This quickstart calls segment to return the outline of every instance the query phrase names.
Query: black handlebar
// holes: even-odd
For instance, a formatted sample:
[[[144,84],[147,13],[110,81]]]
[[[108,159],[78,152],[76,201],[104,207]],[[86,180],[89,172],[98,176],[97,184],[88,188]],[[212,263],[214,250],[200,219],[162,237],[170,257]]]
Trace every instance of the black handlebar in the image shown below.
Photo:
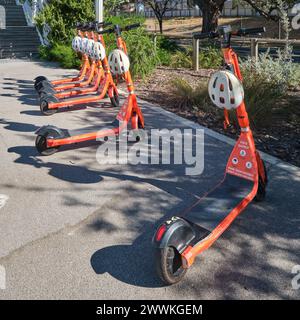
[[[137,28],[138,28],[142,25],[140,23],[136,23],[136,24],[129,25],[124,27],[125,28],[121,28],[122,31],[127,31]]]
[[[76,23],[76,27],[78,30],[85,31],[92,31],[97,29],[95,28],[103,28],[112,25],[112,23],[110,22],[100,22],[102,23],[96,22],[89,22],[87,23]]]
[[[193,38],[196,39],[210,39],[215,38],[219,36],[219,33],[217,32],[210,32],[206,33],[196,32],[198,33],[193,33]]]
[[[109,29],[103,30],[96,32],[99,34],[106,34],[115,32],[115,28],[111,28]]]
[[[113,32],[119,33],[123,31],[127,31],[140,27],[141,25],[140,23],[136,23],[136,24],[129,25],[122,28],[117,25],[114,26],[114,28],[112,28],[104,30],[98,31],[98,34],[102,34],[115,33]]]
[[[266,28],[264,27],[259,27],[257,28],[242,28],[235,33],[237,34],[233,33],[233,35],[241,36],[244,36],[254,34],[261,34],[265,32],[266,32]]]

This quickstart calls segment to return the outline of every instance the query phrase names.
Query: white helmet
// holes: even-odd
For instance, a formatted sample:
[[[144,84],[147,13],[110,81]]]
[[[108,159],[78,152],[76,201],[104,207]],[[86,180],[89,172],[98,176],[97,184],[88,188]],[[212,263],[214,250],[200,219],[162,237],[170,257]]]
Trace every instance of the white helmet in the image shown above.
[[[81,37],[77,36],[73,39],[72,44],[72,48],[77,52],[81,50]]]
[[[130,66],[130,62],[128,57],[123,51],[119,49],[114,49],[110,54],[108,59],[109,63],[110,69],[113,75],[121,75],[128,71],[129,71]]]
[[[94,43],[94,48],[92,56],[93,58],[94,59],[98,61],[102,61],[106,56],[105,48],[104,47],[101,43],[97,41],[97,42]]]
[[[85,52],[87,55],[92,56],[94,51],[94,45],[95,41],[91,39],[88,39],[88,40],[85,47]]]
[[[85,53],[86,47],[89,39],[84,37],[84,38],[81,39],[81,44],[80,49],[81,53]]]
[[[223,70],[225,71],[220,71],[213,73],[209,81],[208,87],[209,95],[212,101],[216,106],[220,108],[224,108],[229,110],[238,108],[244,100],[244,91],[243,86],[241,82],[232,72]]]

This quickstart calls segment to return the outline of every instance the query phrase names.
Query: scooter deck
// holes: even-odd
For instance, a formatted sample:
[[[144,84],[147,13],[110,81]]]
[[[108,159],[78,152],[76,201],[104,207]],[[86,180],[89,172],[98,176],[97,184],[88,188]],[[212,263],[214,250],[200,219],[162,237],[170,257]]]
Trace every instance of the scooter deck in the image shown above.
[[[96,98],[101,95],[100,94],[97,90],[95,93],[96,94],[80,94],[77,98],[76,96],[64,98],[59,98],[59,102],[68,102],[79,101],[83,100],[82,103],[85,103],[84,99]]]
[[[83,82],[88,80],[88,78],[83,78],[85,79],[74,81],[72,81],[68,82],[55,85],[54,84],[54,89],[56,89],[62,86],[71,85],[79,85]]]
[[[230,212],[245,198],[250,194],[255,182],[229,174],[227,174],[224,180],[210,193],[207,196],[200,200],[199,204],[182,217],[186,220],[209,231],[213,231]]]
[[[63,134],[62,136],[57,139],[62,139],[69,138],[82,135],[88,134],[94,132],[96,133],[101,131],[111,130],[119,127],[119,121],[115,119],[113,122],[109,122],[104,124],[101,126],[92,126],[84,128],[72,130],[62,129],[60,129]]]
[[[94,86],[93,84],[89,85],[79,88],[81,87],[77,87],[65,90],[60,91],[55,94],[65,94],[73,92],[76,92],[76,94],[84,94],[85,89],[86,90],[89,90],[95,87]],[[94,91],[97,92],[97,90]]]

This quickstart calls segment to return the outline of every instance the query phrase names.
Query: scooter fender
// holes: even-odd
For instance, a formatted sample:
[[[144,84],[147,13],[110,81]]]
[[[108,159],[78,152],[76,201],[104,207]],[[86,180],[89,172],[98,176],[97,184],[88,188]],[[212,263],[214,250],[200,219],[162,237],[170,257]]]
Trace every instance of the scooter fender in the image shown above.
[[[34,79],[37,83],[38,82],[45,80],[49,80],[44,76],[39,76]]]
[[[45,77],[43,76],[39,76],[34,79],[35,80],[34,87],[36,88],[39,83],[45,80],[47,81],[49,80]]]
[[[40,96],[50,95],[54,95],[58,93],[52,88],[50,87],[44,87],[38,92]]]
[[[43,87],[49,87],[53,88],[55,86],[53,85],[52,84],[49,80],[42,80],[44,81],[40,82]]]
[[[49,87],[54,88],[54,87],[48,80],[44,80],[40,82],[36,85],[36,90],[39,92],[40,91],[45,87]]]
[[[162,237],[158,242],[156,238],[157,236],[157,231],[153,238],[153,242],[156,247],[161,249],[172,246],[177,249],[179,253],[182,253],[193,239],[194,239],[196,235],[191,225],[185,220],[179,217],[173,217],[165,223],[159,227],[165,226],[167,228]],[[161,228],[158,228],[158,232],[159,230]]]
[[[47,136],[51,131],[51,138],[63,138],[65,135],[64,130],[59,128],[55,126],[50,125],[46,125],[38,129],[35,133],[36,135]]]

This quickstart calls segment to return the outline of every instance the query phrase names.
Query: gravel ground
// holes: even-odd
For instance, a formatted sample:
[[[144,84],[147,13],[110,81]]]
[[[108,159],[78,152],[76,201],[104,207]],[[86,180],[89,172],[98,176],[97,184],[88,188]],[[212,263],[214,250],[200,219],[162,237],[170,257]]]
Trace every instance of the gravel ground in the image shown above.
[[[185,79],[191,86],[195,88],[199,82],[206,80],[213,70],[200,70],[197,72],[185,69],[175,69],[164,67],[159,67],[147,80],[137,82],[137,93],[141,98],[154,103],[168,110],[211,129],[236,139],[238,133],[234,127],[224,130],[220,117],[213,113],[196,109],[192,109],[183,108],[178,104],[178,100],[172,90],[172,85],[171,80],[176,78]],[[259,149],[264,151],[269,154],[291,163],[300,167],[300,142],[299,138],[300,132],[300,112],[296,109],[297,114],[292,119],[283,117],[274,121],[268,129],[262,128],[253,128],[256,142]],[[295,92],[290,92],[290,97],[291,103],[295,106],[300,105],[300,90]]]

